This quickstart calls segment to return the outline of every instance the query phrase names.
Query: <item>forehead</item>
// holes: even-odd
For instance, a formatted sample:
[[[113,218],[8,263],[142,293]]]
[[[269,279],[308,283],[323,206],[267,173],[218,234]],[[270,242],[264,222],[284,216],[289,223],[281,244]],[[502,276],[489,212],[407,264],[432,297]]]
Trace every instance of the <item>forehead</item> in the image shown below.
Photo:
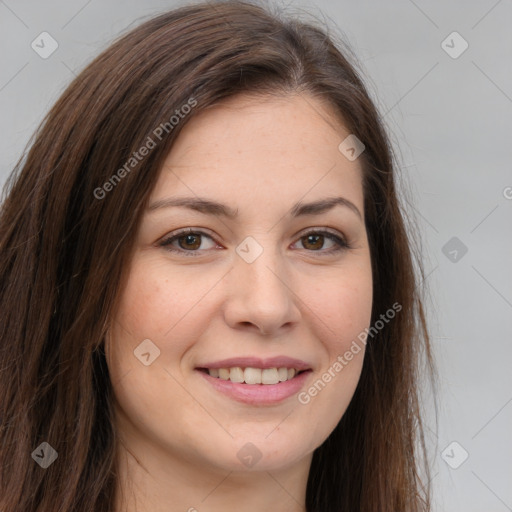
[[[342,193],[361,208],[363,203],[361,169],[358,160],[350,161],[339,151],[338,146],[350,133],[330,109],[311,96],[299,95],[258,97],[245,95],[231,98],[209,109],[202,111],[185,125],[167,158],[152,196],[153,201],[178,194],[218,197],[225,202],[242,207],[236,200],[254,202],[259,198],[262,204],[268,204],[269,200],[295,201],[320,195]]]

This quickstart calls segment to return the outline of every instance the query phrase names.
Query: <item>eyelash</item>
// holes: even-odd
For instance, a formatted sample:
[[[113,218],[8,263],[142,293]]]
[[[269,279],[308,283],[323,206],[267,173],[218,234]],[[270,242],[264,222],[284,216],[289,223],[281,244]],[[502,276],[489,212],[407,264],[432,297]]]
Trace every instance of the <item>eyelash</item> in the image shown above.
[[[196,257],[200,254],[201,250],[190,250],[178,249],[171,246],[174,241],[186,235],[191,234],[205,236],[213,240],[211,236],[203,231],[190,228],[186,228],[163,240],[159,245],[169,252],[176,253],[189,257]],[[342,251],[351,249],[351,245],[338,235],[326,230],[311,230],[298,237],[301,239],[310,235],[322,235],[338,245],[326,251],[318,250],[311,250],[307,252],[319,253],[325,255],[330,255]]]

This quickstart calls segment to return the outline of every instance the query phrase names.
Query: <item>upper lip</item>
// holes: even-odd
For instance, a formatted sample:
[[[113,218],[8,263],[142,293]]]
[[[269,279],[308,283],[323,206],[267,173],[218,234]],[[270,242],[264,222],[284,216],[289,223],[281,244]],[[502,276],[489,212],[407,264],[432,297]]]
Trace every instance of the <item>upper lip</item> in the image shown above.
[[[263,359],[255,357],[241,357],[225,359],[213,362],[206,363],[203,365],[197,367],[200,368],[214,369],[239,367],[246,368],[248,367],[266,369],[271,368],[279,368],[283,367],[290,368],[294,368],[298,370],[306,370],[311,369],[311,365],[301,360],[284,356],[276,356]]]

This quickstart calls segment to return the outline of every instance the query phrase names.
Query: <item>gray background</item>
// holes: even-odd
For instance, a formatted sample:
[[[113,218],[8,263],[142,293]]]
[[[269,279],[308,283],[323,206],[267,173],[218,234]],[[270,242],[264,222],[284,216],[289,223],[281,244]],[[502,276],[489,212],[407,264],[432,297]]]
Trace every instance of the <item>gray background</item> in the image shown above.
[[[438,428],[430,405],[427,434],[433,465],[434,511],[495,512],[512,511],[512,379],[511,375],[512,337],[512,174],[511,170],[512,98],[512,1],[421,1],[301,2],[294,0],[288,3],[289,14],[299,14],[302,8],[330,26],[333,34],[344,34],[362,64],[371,93],[384,117],[399,158],[401,187],[408,192],[409,210],[419,224],[422,240],[421,250],[427,277],[422,286],[426,295],[435,352],[439,369]],[[0,181],[2,185],[40,120],[76,73],[122,31],[139,23],[140,19],[178,5],[176,1],[54,0],[44,2],[0,0],[1,65],[0,70]],[[43,30],[49,32],[60,46],[48,59],[42,59],[30,46]],[[456,30],[469,46],[460,56],[463,40],[449,35]],[[466,451],[470,456],[462,463]]]

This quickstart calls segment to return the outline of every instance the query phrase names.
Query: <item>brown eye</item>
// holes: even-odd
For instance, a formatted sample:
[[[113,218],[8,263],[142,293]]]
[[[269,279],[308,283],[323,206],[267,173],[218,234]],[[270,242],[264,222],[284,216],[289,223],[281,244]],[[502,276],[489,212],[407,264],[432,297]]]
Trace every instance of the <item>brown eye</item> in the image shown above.
[[[302,245],[307,251],[314,252],[318,252],[323,255],[337,252],[342,250],[351,248],[348,242],[347,242],[340,236],[329,231],[322,230],[318,231],[311,231],[305,234],[299,239]],[[326,240],[332,243],[331,247],[324,248]]]
[[[186,234],[188,235],[180,236],[177,240],[179,246],[183,249],[190,249],[194,250],[199,248],[201,244],[201,238],[200,240],[201,235],[195,234]]]
[[[196,256],[201,254],[205,250],[213,248],[216,245],[211,236],[201,231],[195,231],[191,229],[187,229],[170,236],[162,241],[159,245],[169,251],[172,252],[187,256]],[[209,247],[208,245],[207,240],[211,241]]]
[[[309,234],[301,238],[304,247],[308,249],[315,250],[321,249],[323,245],[324,241],[324,237],[323,235],[313,234]]]
[[[191,229],[187,229],[170,236],[158,244],[171,252],[187,256],[198,256],[208,249],[215,248],[215,242],[211,236],[201,231],[195,231]],[[352,248],[342,237],[328,231],[322,230],[320,231],[311,231],[302,236],[299,240],[305,249],[309,252],[317,252],[321,255],[326,255],[346,249]],[[209,240],[211,245],[206,247],[200,248],[206,240]],[[330,247],[324,248],[326,241],[331,243]]]

